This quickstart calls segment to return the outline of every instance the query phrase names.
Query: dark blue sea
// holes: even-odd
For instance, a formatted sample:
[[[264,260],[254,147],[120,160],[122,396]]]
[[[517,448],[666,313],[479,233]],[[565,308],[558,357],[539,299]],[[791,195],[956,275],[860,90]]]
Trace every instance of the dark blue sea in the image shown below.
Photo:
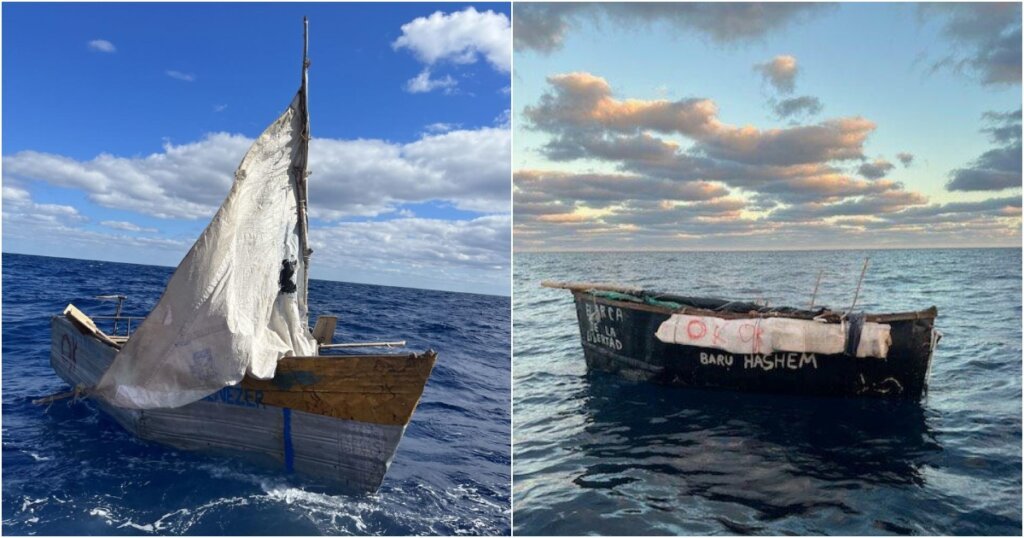
[[[124,534],[274,535],[367,534],[508,534],[510,530],[510,315],[509,298],[312,280],[310,284],[311,319],[330,312],[340,317],[336,342],[406,339],[411,350],[436,349],[438,361],[382,487],[373,495],[353,495],[319,490],[281,472],[231,459],[179,451],[134,438],[88,403],[56,403],[47,408],[34,405],[29,400],[67,389],[49,366],[49,320],[70,302],[91,314],[111,314],[115,305],[91,298],[104,293],[127,294],[126,313],[148,311],[156,302],[172,272],[171,268],[8,254],[3,254],[2,439],[2,532],[7,535]]]
[[[514,273],[514,533],[527,535],[592,533],[626,535],[671,534],[916,534],[1021,535],[1021,249],[971,249],[790,252],[648,253],[516,253]],[[938,306],[938,327],[944,334],[934,357],[929,394],[922,402],[797,397],[653,386],[586,370],[573,303],[568,291],[540,288],[543,279],[609,281],[686,295],[769,300],[772,305],[807,306],[819,269],[826,269],[817,303],[844,309],[850,305],[865,255],[871,259],[858,306],[873,312],[909,311]]]

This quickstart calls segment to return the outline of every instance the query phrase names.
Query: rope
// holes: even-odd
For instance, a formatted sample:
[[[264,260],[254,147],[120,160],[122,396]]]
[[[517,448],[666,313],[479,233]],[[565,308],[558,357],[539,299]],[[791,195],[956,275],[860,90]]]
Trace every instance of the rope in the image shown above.
[[[48,405],[60,400],[71,398],[73,401],[69,403],[76,403],[81,400],[89,397],[90,388],[83,385],[78,385],[73,390],[64,392],[57,393],[31,401],[34,405]]]

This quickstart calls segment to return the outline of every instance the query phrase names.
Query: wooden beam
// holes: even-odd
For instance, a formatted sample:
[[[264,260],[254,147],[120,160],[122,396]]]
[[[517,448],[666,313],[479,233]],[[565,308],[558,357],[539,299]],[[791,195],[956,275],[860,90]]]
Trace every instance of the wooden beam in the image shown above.
[[[592,290],[609,291],[636,295],[644,292],[643,288],[613,284],[584,282],[563,282],[546,280],[541,283],[542,287],[561,289],[567,289],[573,291],[587,291]]]

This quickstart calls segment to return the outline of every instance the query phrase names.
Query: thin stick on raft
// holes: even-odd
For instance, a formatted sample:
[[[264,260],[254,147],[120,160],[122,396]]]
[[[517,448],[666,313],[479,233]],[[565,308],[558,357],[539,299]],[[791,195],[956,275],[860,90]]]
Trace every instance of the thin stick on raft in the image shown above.
[[[346,343],[321,345],[319,349],[357,348],[355,347],[404,347],[406,344],[406,340],[401,341],[368,342],[364,343]]]
[[[561,289],[567,289],[573,291],[581,291],[596,290],[618,292],[628,294],[638,294],[643,292],[643,288],[610,284],[583,282],[563,282],[547,280],[541,283],[542,287]]]
[[[855,293],[852,304],[848,310],[848,312],[852,312],[858,300],[863,280],[865,276],[868,266],[870,258],[866,257],[864,262]]]
[[[819,272],[814,289],[812,295],[808,309],[813,309],[815,302],[817,293],[819,289],[820,282],[824,272],[824,269],[821,269]]]

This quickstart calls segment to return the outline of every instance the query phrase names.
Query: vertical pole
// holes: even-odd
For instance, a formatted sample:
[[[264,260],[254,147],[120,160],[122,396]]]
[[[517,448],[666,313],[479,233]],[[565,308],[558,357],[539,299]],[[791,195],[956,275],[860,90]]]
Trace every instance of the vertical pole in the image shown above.
[[[819,289],[820,282],[824,273],[824,269],[821,269],[819,272],[810,302],[809,309],[813,309],[816,300],[816,296]]]
[[[853,300],[848,312],[852,312],[856,304],[859,297],[859,293],[861,289],[862,284],[869,262],[870,257],[866,257],[864,262]]]
[[[296,189],[299,237],[299,246],[303,260],[303,283],[299,299],[300,315],[308,330],[308,299],[309,263],[312,252],[308,243],[308,220],[307,207],[308,203],[307,180],[307,173],[310,133],[308,105],[308,68],[310,64],[308,57],[308,18],[303,17],[303,53],[299,105],[301,117],[301,128],[299,144],[299,152],[295,166],[295,185]]]

